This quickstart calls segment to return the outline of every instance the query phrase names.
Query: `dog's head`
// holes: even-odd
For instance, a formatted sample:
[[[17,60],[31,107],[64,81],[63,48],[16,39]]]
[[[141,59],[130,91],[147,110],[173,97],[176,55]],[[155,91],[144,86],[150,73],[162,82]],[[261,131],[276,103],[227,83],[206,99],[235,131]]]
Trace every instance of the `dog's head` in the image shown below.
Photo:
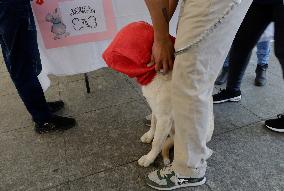
[[[144,85],[148,84],[152,81],[156,74],[155,67],[154,65],[149,67],[147,65],[150,63],[152,54],[152,48],[154,41],[154,32],[153,27],[149,24],[142,21],[138,22],[131,23],[120,30],[109,46],[103,54],[103,57],[109,67],[117,71],[125,74],[132,78],[136,78],[139,84]]]

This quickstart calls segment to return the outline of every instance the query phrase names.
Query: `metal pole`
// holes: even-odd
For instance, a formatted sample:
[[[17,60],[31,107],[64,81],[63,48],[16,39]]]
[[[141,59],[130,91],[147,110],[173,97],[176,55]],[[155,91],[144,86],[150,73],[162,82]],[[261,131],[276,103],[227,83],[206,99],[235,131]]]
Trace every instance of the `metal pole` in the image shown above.
[[[88,95],[90,93],[90,89],[89,78],[87,74],[88,73],[84,73],[85,82],[86,86],[86,88]]]

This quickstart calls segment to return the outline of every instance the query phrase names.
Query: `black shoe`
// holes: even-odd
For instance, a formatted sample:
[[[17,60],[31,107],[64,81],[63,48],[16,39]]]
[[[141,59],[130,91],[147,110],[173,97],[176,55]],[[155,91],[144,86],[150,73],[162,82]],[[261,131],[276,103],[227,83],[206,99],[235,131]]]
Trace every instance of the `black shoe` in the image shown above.
[[[256,74],[255,83],[256,86],[265,86],[267,81],[266,76],[266,71],[268,67],[267,63],[266,65],[257,65],[257,67],[255,71]]]
[[[229,69],[228,67],[223,67],[221,72],[215,82],[215,85],[221,85],[225,83],[226,83],[228,77],[228,73]]]
[[[241,100],[241,91],[230,91],[226,89],[221,90],[220,88],[220,92],[214,95],[213,96],[213,103],[216,104],[227,102],[237,102]]]
[[[64,102],[60,100],[59,101],[49,102],[47,102],[48,107],[51,113],[55,113],[55,112],[59,111],[64,108]]]
[[[265,123],[266,127],[272,130],[272,131],[279,132],[284,132],[284,115],[280,114],[279,114],[276,119],[274,119],[266,120]]]
[[[40,134],[54,131],[62,131],[67,130],[75,126],[76,124],[76,120],[72,118],[57,116],[58,115],[54,115],[50,120],[44,123],[38,124],[37,122],[35,125],[35,131]]]

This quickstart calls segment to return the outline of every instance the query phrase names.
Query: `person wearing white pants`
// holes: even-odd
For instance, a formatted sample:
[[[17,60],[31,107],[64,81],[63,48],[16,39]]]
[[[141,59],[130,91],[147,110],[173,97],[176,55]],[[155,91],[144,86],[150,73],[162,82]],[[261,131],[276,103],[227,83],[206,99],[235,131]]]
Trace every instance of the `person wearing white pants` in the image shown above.
[[[231,45],[235,35],[252,1],[253,0],[183,0],[181,7],[180,15],[177,32],[177,36],[175,45],[172,44],[169,37],[169,22],[178,0],[145,0],[151,15],[154,27],[155,35],[152,60],[156,65],[156,71],[166,72],[173,68],[172,93],[172,99],[175,127],[174,150],[174,160],[171,166],[153,172],[149,174],[146,180],[147,184],[153,188],[160,190],[172,190],[178,188],[190,186],[196,186],[204,184],[206,180],[205,175],[207,164],[206,160],[211,156],[212,152],[206,144],[211,138],[213,131],[209,129],[213,122],[212,95],[215,81]]]

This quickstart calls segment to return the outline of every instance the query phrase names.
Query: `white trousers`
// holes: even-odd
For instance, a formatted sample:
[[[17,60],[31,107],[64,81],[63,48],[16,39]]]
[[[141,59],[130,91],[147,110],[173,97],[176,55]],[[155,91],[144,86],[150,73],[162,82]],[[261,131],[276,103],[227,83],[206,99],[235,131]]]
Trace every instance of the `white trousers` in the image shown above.
[[[172,95],[173,109],[175,125],[175,135],[174,158],[173,166],[176,172],[181,176],[188,176],[196,178],[203,177],[205,174],[207,165],[206,161],[213,152],[205,145],[211,138],[214,129],[212,94],[214,86],[214,82],[221,68],[229,50],[235,35],[252,1],[252,0],[184,0],[182,4],[179,21],[175,46],[176,52],[176,56],[173,74]]]

